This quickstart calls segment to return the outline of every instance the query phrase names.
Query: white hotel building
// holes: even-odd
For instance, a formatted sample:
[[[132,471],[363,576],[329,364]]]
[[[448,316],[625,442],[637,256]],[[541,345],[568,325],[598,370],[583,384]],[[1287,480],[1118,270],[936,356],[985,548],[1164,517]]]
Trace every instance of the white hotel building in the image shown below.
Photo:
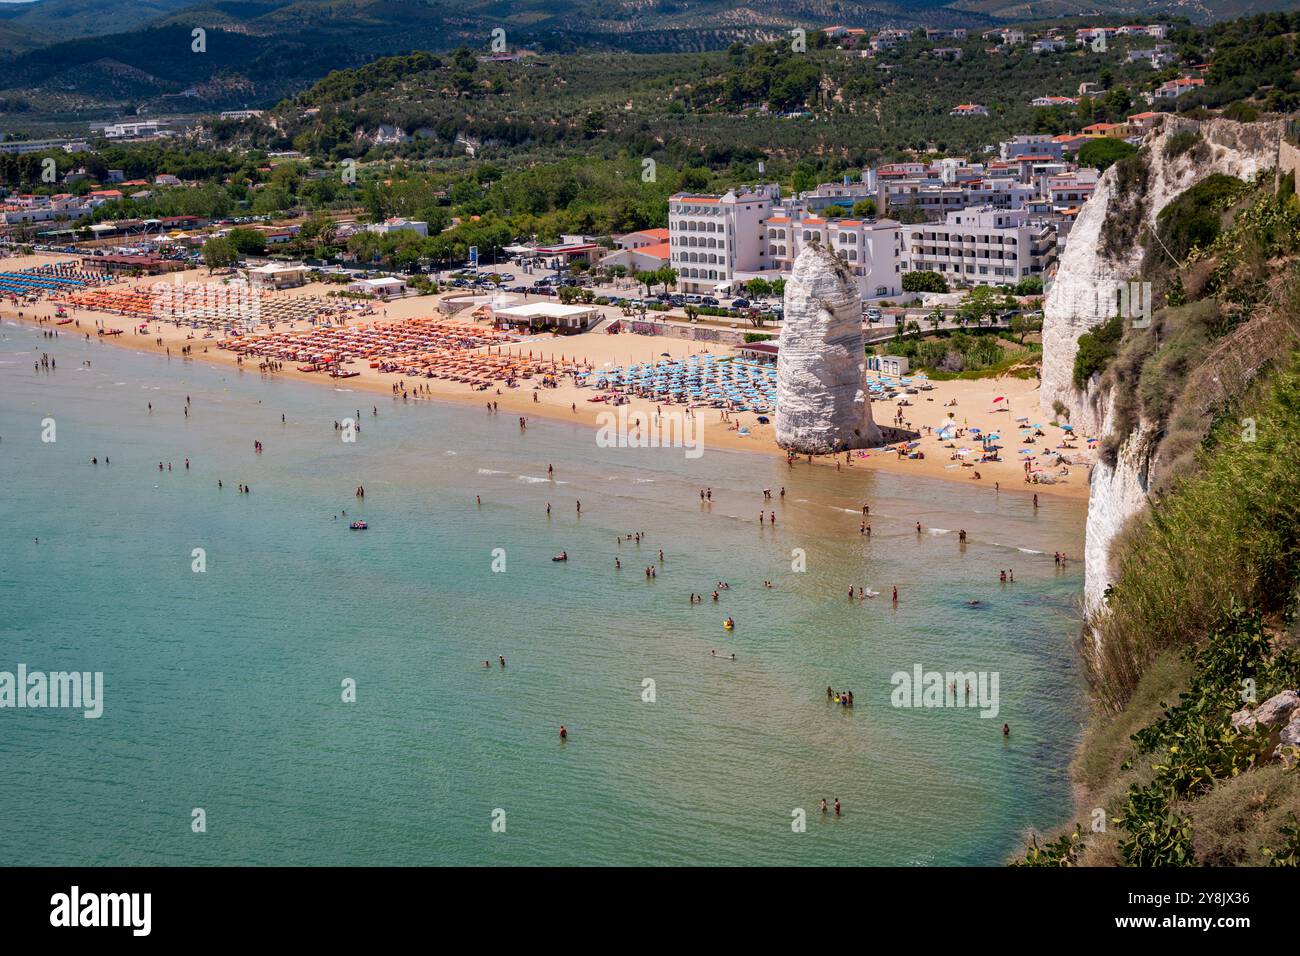
[[[796,258],[806,244],[813,241],[829,247],[843,259],[852,271],[863,300],[901,295],[902,263],[901,224],[893,220],[825,219],[796,210],[771,216],[765,224],[768,249],[769,268],[780,277],[789,277]]]
[[[771,214],[774,203],[779,197],[779,186],[765,185],[751,189],[742,186],[741,191],[730,191],[720,197],[684,193],[673,195],[669,201],[669,227],[670,265],[678,274],[678,288],[687,293],[711,293],[721,284],[733,282],[737,272],[761,272],[771,268],[762,222]]]
[[[1045,219],[1033,218],[1024,210],[1000,210],[988,207],[949,212],[945,222],[903,226],[906,263],[903,269],[913,271],[935,271],[952,280],[972,284],[994,285],[1015,282],[1032,275],[1046,275],[1056,256],[1056,237],[1052,224]]]

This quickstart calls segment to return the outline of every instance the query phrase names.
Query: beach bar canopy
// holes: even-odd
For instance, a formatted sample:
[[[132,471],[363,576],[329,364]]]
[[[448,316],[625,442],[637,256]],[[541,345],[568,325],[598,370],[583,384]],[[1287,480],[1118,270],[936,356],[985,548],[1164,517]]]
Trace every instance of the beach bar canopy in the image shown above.
[[[493,319],[500,324],[535,328],[553,326],[566,331],[583,331],[600,319],[600,311],[590,306],[569,305],[549,302],[537,302],[493,309]]]

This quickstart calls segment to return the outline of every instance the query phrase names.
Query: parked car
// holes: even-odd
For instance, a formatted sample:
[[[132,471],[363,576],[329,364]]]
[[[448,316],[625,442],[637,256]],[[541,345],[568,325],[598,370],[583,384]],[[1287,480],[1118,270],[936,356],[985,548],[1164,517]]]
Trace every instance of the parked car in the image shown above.
[[[746,308],[750,307],[750,300],[743,298],[736,298],[731,303],[731,308]]]
[[[701,296],[701,304],[705,306],[713,307],[717,307],[721,304],[718,299],[712,296]]]

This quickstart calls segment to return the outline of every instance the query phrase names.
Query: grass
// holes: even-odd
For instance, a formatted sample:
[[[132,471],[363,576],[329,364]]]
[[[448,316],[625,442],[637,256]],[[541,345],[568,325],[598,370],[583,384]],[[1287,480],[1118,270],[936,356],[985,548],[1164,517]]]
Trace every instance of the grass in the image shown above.
[[[926,373],[929,378],[935,381],[995,379],[1005,377],[1027,380],[1037,378],[1041,356],[1026,352],[1012,356],[993,366],[982,369],[959,372],[947,372],[927,369]]]
[[[1271,861],[1264,848],[1275,849],[1286,844],[1287,836],[1283,831],[1292,814],[1300,815],[1300,776],[1278,764],[1260,768],[1255,772],[1220,781],[1206,794],[1196,801],[1183,801],[1177,808],[1191,821],[1195,854],[1198,861],[1209,866],[1268,866]]]
[[[1117,572],[1110,588],[1108,609],[1093,615],[1088,625],[1099,639],[1086,647],[1085,664],[1100,704],[1115,713],[1127,703],[1141,675],[1162,650],[1186,646],[1189,636],[1209,634],[1234,603],[1266,612],[1280,610],[1279,602],[1290,593],[1300,555],[1300,358],[1299,354],[1236,415],[1221,422],[1207,440],[1214,449],[1203,457],[1201,474],[1176,484],[1174,493],[1155,503],[1148,514],[1137,519],[1119,543],[1113,559]]]

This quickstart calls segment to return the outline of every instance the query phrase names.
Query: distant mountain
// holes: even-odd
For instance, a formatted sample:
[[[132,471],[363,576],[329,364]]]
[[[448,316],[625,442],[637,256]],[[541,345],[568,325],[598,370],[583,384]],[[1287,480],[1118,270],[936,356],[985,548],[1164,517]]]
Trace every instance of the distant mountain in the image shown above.
[[[1004,20],[1025,22],[1081,16],[1182,16],[1201,23],[1231,19],[1263,13],[1295,10],[1300,4],[1297,0],[953,0],[947,5],[950,9]]]
[[[39,0],[30,4],[0,4],[0,93],[25,97],[45,111],[70,116],[129,108],[186,112],[275,103],[335,69],[357,66],[379,56],[420,50],[445,51],[462,45],[485,52],[499,29],[507,47],[528,46],[543,52],[618,50],[634,52],[694,52],[785,36],[792,27],[810,29],[837,24],[865,27],[966,27],[979,31],[1006,22],[1100,12],[1116,19],[1164,13],[1207,19],[1300,5],[1300,0],[840,0],[366,0],[129,0]],[[198,26],[207,30],[205,53],[191,51],[191,31]]]
[[[26,49],[50,42],[51,38],[66,39],[130,31],[148,24],[190,4],[194,0],[36,0],[28,3],[0,3],[0,31],[12,31],[17,36],[29,35],[35,42],[25,44]]]
[[[49,37],[43,33],[39,33],[29,29],[15,28],[5,22],[4,18],[0,16],[0,56],[16,54],[42,46],[49,42]]]

